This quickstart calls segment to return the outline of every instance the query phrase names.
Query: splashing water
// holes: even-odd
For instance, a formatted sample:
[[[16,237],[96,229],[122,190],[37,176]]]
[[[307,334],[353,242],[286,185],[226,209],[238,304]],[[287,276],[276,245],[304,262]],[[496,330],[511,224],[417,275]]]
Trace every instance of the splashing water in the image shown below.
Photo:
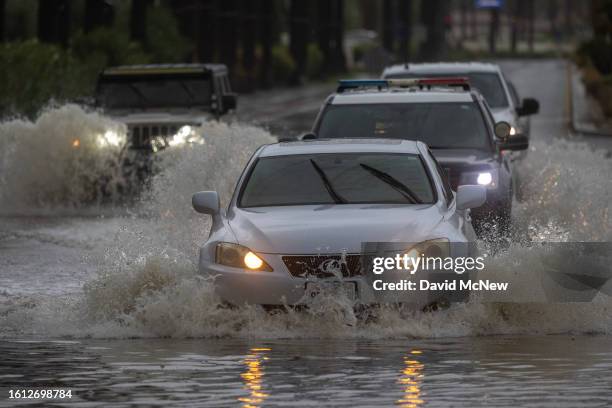
[[[190,206],[191,193],[200,190],[217,190],[226,204],[243,166],[257,146],[275,141],[271,135],[258,127],[214,122],[199,129],[205,144],[179,146],[160,152],[156,158],[158,172],[140,201],[123,220],[109,248],[101,248],[94,260],[99,275],[85,285],[82,293],[62,297],[8,298],[0,303],[1,336],[24,335],[118,337],[263,337],[267,338],[342,337],[384,338],[461,336],[515,333],[612,333],[612,301],[602,293],[590,303],[547,304],[530,302],[539,296],[537,283],[529,272],[543,268],[548,255],[521,247],[521,241],[609,241],[611,228],[609,216],[612,162],[603,155],[576,143],[561,141],[547,145],[535,143],[527,159],[519,165],[525,200],[515,204],[516,242],[492,259],[488,279],[509,282],[524,295],[521,303],[489,302],[484,295],[474,296],[470,302],[432,313],[383,306],[370,310],[367,318],[356,319],[351,309],[352,302],[335,293],[319,295],[309,309],[299,311],[290,309],[270,313],[257,306],[224,307],[214,293],[214,282],[198,275],[196,266],[197,248],[205,241],[210,224],[208,218],[195,213]],[[107,175],[108,168],[103,165],[116,154],[89,147],[100,133],[111,127],[122,128],[109,119],[72,105],[44,113],[35,123],[16,120],[0,125],[0,144],[3,148],[1,209],[19,208],[25,204],[80,206],[89,199],[88,182]],[[85,179],[76,170],[83,168],[70,143],[79,133],[84,161],[88,163]],[[51,141],[45,148],[40,140]]]
[[[45,110],[35,122],[18,119],[8,121],[0,124],[0,208],[1,212],[19,213],[28,212],[29,209],[79,207],[84,204],[99,201],[104,195],[115,197],[125,183],[120,170],[120,163],[125,144],[126,127],[94,112],[85,112],[81,107],[74,105],[67,105],[60,108]]]

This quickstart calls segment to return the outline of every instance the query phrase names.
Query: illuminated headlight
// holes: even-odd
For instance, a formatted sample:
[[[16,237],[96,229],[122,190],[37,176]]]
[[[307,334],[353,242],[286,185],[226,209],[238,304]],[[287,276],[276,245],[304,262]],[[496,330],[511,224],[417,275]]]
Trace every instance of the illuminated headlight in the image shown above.
[[[509,133],[510,136],[513,136],[517,134],[517,129],[513,126],[511,126]]]
[[[462,173],[460,180],[460,185],[475,185],[475,184],[484,186],[489,189],[493,189],[498,187],[498,175],[496,169],[491,169],[487,170],[483,169],[483,171]]]
[[[118,147],[124,144],[126,139],[124,134],[119,133],[118,131],[112,130],[108,130],[101,134],[98,135],[96,141],[98,146],[103,147]]]
[[[215,262],[222,265],[256,271],[267,271],[271,272],[272,268],[262,259],[248,248],[237,244],[229,243],[219,243],[216,247]]]
[[[492,174],[489,172],[483,172],[478,174],[477,179],[477,183],[480,185],[487,186],[491,184],[493,180]]]
[[[182,145],[187,143],[191,143],[204,144],[204,139],[196,131],[194,127],[189,125],[185,125],[180,128],[172,137],[168,142],[168,146],[173,146]]]

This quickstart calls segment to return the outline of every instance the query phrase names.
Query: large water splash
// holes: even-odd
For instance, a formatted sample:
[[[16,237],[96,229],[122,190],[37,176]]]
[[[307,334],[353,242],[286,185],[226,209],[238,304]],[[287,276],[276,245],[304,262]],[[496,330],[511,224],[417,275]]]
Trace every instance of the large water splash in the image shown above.
[[[126,182],[121,173],[120,162],[125,146],[125,126],[109,119],[95,112],[85,112],[81,107],[74,105],[67,105],[59,108],[45,110],[35,122],[19,119],[14,119],[0,124],[0,210],[5,213],[22,213],[31,210],[83,207],[81,206],[98,202],[105,196],[115,198]]]

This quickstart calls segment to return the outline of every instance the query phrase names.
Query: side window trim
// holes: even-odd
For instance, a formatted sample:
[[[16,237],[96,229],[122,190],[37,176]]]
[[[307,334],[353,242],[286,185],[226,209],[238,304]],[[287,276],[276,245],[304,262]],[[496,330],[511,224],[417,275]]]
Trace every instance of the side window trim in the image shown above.
[[[443,169],[429,148],[428,149],[428,153],[432,159],[436,166],[436,169],[442,181],[442,186],[443,194],[445,198],[447,206],[450,206],[454,199],[454,195],[451,187],[447,172]]]

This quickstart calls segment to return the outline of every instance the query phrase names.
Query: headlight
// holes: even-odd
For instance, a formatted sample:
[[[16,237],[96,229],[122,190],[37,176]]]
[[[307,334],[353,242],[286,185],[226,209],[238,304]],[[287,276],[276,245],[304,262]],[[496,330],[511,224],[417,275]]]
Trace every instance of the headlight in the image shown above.
[[[229,243],[219,243],[216,247],[215,262],[222,265],[239,268],[247,269],[255,271],[270,271],[274,270],[262,259],[248,248],[237,244]]]
[[[171,139],[168,140],[168,146],[175,146],[184,144],[189,143],[203,144],[204,140],[201,135],[196,132],[196,130],[193,126],[189,125],[184,125],[173,135]]]
[[[436,257],[444,258],[450,256],[450,243],[448,239],[444,238],[440,238],[421,242],[415,245],[409,249],[406,253],[409,257],[415,258],[420,256],[429,258]]]
[[[484,173],[479,173],[477,177],[477,183],[480,185],[487,186],[491,184],[493,179],[491,173],[489,172],[482,172]]]
[[[121,134],[115,130],[108,130],[101,134],[98,135],[96,141],[98,146],[103,147],[111,146],[112,147],[118,147],[125,143],[125,135]]]
[[[394,257],[399,254],[402,258],[405,255],[413,260],[414,263],[417,258],[441,258],[443,259],[450,256],[450,241],[445,238],[435,239],[421,242],[413,245],[406,250],[385,251],[387,256]]]
[[[470,172],[462,173],[460,180],[460,185],[481,185],[491,189],[497,188],[498,184],[498,174],[496,169],[491,169],[475,172]]]
[[[510,136],[516,135],[517,133],[517,129],[513,126],[511,126],[509,133]]]

